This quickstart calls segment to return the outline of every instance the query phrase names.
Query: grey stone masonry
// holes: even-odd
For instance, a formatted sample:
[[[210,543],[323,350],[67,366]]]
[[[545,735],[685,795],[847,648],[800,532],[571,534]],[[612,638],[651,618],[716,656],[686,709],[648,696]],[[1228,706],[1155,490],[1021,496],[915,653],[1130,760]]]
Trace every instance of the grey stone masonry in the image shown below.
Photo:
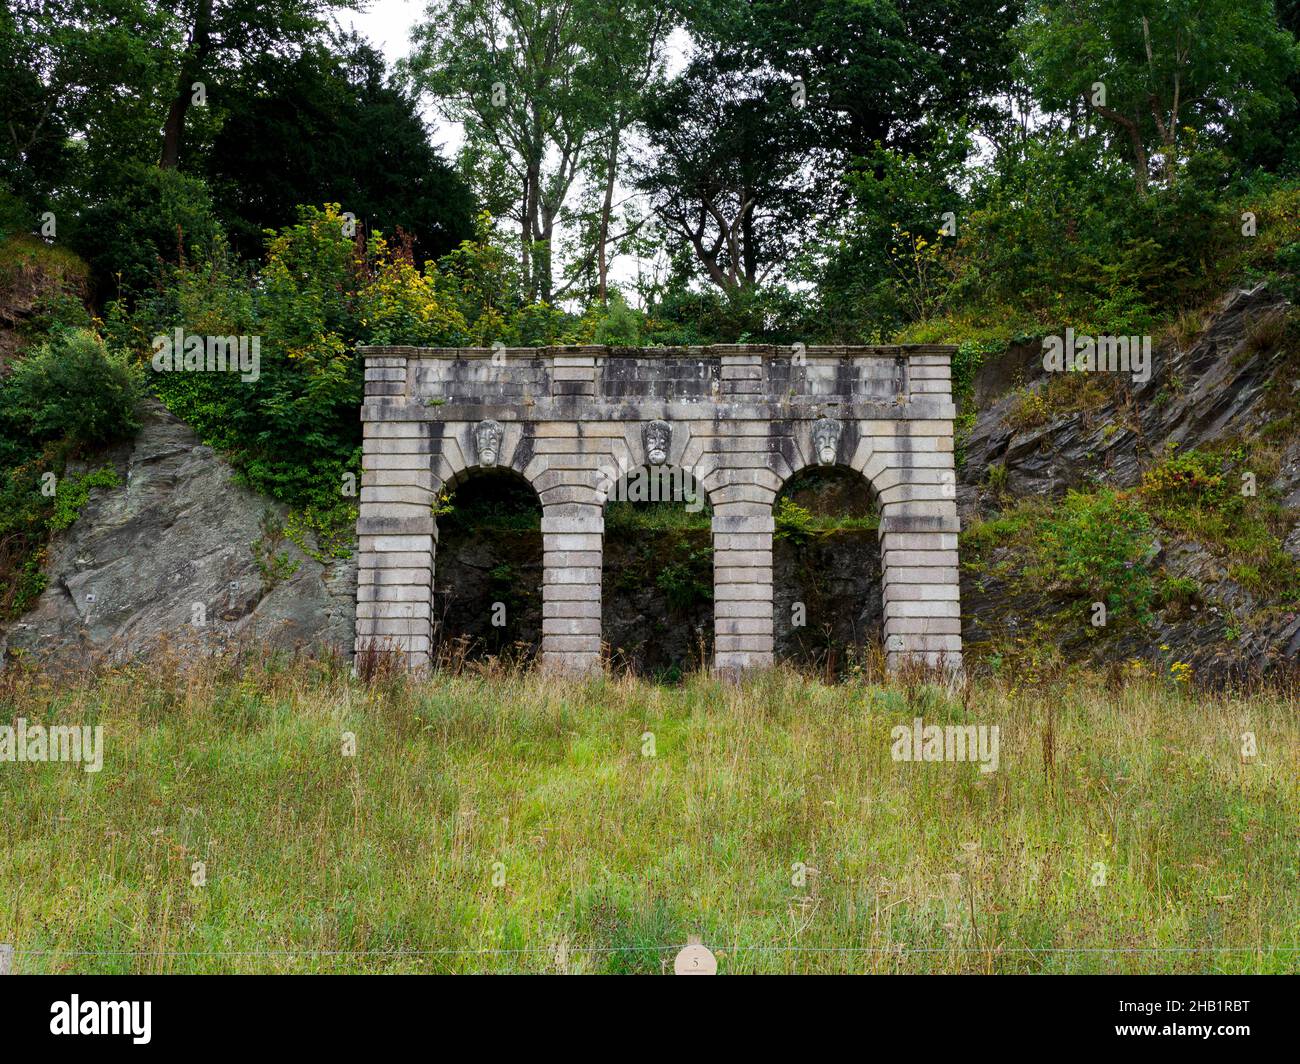
[[[541,500],[544,555],[542,665],[562,672],[586,672],[602,668],[601,583],[605,502],[637,473],[673,474],[699,485],[711,510],[714,547],[715,670],[730,675],[773,665],[773,502],[788,478],[810,465],[839,465],[864,476],[880,510],[885,642],[891,668],[910,658],[954,670],[962,666],[950,346],[776,348],[756,345],[719,345],[697,348],[361,348],[365,362],[364,439],[356,650],[396,650],[414,669],[429,665],[437,535],[433,505],[439,493],[475,470],[498,467],[515,471],[531,484]]]

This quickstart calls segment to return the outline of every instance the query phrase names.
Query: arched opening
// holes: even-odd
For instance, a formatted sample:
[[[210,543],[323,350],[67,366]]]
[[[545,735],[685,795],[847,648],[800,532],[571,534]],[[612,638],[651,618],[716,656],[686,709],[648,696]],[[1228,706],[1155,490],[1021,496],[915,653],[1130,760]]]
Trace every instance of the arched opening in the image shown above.
[[[714,640],[712,514],[704,491],[689,473],[672,466],[644,466],[630,471],[614,485],[605,508],[605,530],[602,581],[602,631],[612,668],[670,683],[711,662]]]
[[[509,469],[474,469],[452,483],[440,496],[437,507],[438,539],[434,567],[432,660],[436,666],[452,667],[464,661],[494,657],[523,662],[532,660],[538,651],[542,626],[543,545],[540,528],[541,508],[536,492],[522,476]]]
[[[840,466],[813,466],[798,472],[785,483],[775,502],[773,556],[775,650],[777,658],[834,679],[865,663],[873,648],[882,642],[883,612],[878,511],[868,483],[859,472]]]

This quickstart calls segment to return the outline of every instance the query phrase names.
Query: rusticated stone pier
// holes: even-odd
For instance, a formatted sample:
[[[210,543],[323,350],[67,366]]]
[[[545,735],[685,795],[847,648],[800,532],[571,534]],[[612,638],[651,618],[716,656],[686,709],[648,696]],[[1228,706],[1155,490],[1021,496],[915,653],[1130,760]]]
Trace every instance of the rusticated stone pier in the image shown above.
[[[365,348],[364,441],[356,647],[400,650],[413,668],[429,664],[438,532],[432,505],[440,492],[476,469],[513,469],[535,488],[541,503],[544,558],[542,663],[548,667],[576,673],[601,668],[601,588],[605,503],[637,470],[690,474],[711,507],[714,550],[715,669],[728,675],[772,665],[774,654],[772,539],[774,499],[789,478],[807,466],[839,464],[865,476],[880,511],[885,640],[891,668],[908,658],[960,669],[961,651],[950,346],[773,348],[769,346],[717,345],[698,348]]]

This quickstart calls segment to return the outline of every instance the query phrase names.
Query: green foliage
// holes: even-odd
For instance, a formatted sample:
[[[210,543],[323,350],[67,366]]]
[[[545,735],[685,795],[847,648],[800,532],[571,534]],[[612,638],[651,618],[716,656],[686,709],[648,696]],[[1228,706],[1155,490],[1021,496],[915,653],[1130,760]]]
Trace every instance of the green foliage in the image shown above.
[[[981,340],[969,339],[959,344],[950,364],[953,400],[960,407],[968,403],[973,398],[975,377],[986,359],[1002,353],[1007,349],[1005,343],[992,339]]]
[[[1041,525],[1040,575],[1069,592],[1105,602],[1112,614],[1146,619],[1155,592],[1148,566],[1154,546],[1149,516],[1137,505],[1121,495],[1106,490],[1093,495],[1071,492]]]
[[[1144,473],[1141,488],[1142,494],[1157,508],[1167,513],[1178,511],[1208,509],[1234,513],[1243,510],[1245,500],[1231,477],[1232,460],[1227,456],[1193,449],[1181,451],[1172,444],[1162,461]]]
[[[1050,504],[1026,501],[994,519],[973,524],[962,532],[963,564],[974,573],[990,569],[995,552],[1005,552],[1006,561],[995,566],[1004,576],[1025,582],[1028,586],[1083,605],[1104,601],[1112,618],[1146,622],[1156,593],[1150,566],[1155,550],[1151,519],[1134,498],[1107,490],[1093,494],[1070,492],[1064,499]]]
[[[18,363],[0,386],[0,434],[12,438],[28,437],[34,441],[64,440],[73,445],[101,445],[128,435],[138,427],[134,412],[139,390],[139,375],[122,355],[108,350],[100,337],[88,330],[60,331]]]
[[[694,512],[679,503],[650,503],[644,504],[617,500],[608,502],[605,512],[606,531],[619,533],[651,530],[670,531],[711,528],[711,513],[707,506]]]
[[[609,304],[604,313],[597,323],[594,336],[594,343],[618,346],[635,346],[639,344],[642,326],[642,315],[630,307],[620,292],[612,290],[609,297]]]
[[[205,257],[221,232],[207,187],[201,179],[145,163],[128,161],[113,175],[112,184],[103,201],[87,209],[76,226],[73,245],[91,265],[99,282],[116,295],[138,296],[156,284],[170,266],[178,266]]]
[[[1180,577],[1167,575],[1159,583],[1157,599],[1160,606],[1181,616],[1186,609],[1202,600],[1202,586],[1195,580],[1189,577]]]
[[[29,219],[18,233],[0,238],[0,323],[6,318],[15,325],[22,346],[43,341],[56,331],[91,327],[92,320],[83,301],[88,289],[89,268],[81,258],[64,246],[50,244],[28,232],[32,227]]]
[[[249,545],[260,574],[265,591],[269,592],[296,572],[300,563],[289,554],[280,549],[289,538],[284,524],[271,509],[266,509],[259,520],[260,536]]]
[[[1300,51],[1293,36],[1278,26],[1273,0],[1204,0],[1151,5],[1137,13],[1127,0],[1034,0],[1015,36],[1021,51],[1021,70],[1045,107],[1057,110],[1087,108],[1127,150],[1139,193],[1145,193],[1150,177],[1149,157],[1160,151],[1165,157],[1165,181],[1175,183],[1185,155],[1199,133],[1222,125],[1233,131],[1276,116],[1289,95],[1285,82],[1300,62]],[[1191,41],[1214,41],[1213,48],[1190,45]],[[1105,100],[1095,97],[1097,83],[1104,85]]]
[[[360,430],[356,412],[363,393],[362,364],[355,353],[357,344],[402,341],[449,346],[464,340],[464,322],[448,297],[438,289],[436,274],[421,272],[375,235],[360,249],[344,232],[346,224],[336,204],[322,208],[303,208],[299,222],[274,235],[269,244],[266,263],[252,277],[218,245],[207,261],[174,270],[171,285],[128,312],[119,307],[110,316],[110,328],[147,358],[149,339],[182,323],[187,334],[258,337],[260,344],[260,375],[254,382],[232,373],[159,373],[151,383],[168,407],[191,423],[205,440],[229,452],[237,470],[252,487],[296,507],[310,509],[305,524],[325,527],[327,513],[347,518],[349,502],[340,494],[345,472],[359,478]]]
[[[52,533],[70,528],[77,519],[89,496],[90,488],[108,489],[120,486],[120,481],[113,466],[104,466],[88,473],[67,475],[59,482],[53,511],[48,520],[47,526]]]
[[[386,78],[382,54],[356,37],[341,37],[328,48],[319,43],[286,62],[281,55],[268,55],[240,70],[240,79],[213,101],[223,117],[206,159],[206,173],[233,246],[246,257],[261,257],[265,230],[294,224],[300,203],[338,201],[368,230],[404,234],[416,265],[444,254],[473,236],[473,200],[467,186],[431,144],[414,98]]]
[[[854,200],[842,220],[825,267],[817,277],[821,315],[828,321],[831,334],[845,342],[884,342],[903,325],[933,316],[946,307],[952,289],[955,240],[946,234],[953,224],[961,227],[953,207],[960,204],[958,185],[967,179],[965,162],[972,143],[963,129],[929,128],[929,140],[922,154],[907,154],[878,145],[846,175],[846,185]]]
[[[0,465],[0,621],[16,617],[32,607],[48,582],[43,569],[46,544],[51,534],[69,527],[77,520],[92,488],[118,487],[119,481],[113,467],[106,466],[84,473],[64,474],[67,445],[60,441],[47,445],[43,451],[23,462],[8,461]],[[52,495],[41,489],[54,488]]]
[[[28,234],[34,229],[35,213],[27,203],[13,192],[8,186],[0,181],[0,242],[4,242],[14,236]]]
[[[713,597],[712,548],[689,549],[684,547],[680,556],[674,560],[661,563],[655,574],[655,584],[663,592],[669,609],[686,612],[699,603],[711,601]]]
[[[787,496],[783,496],[778,499],[773,512],[775,527],[774,537],[780,539],[785,539],[797,544],[804,542],[811,536],[814,530],[814,516],[808,509],[797,504]]]
[[[1300,602],[1300,570],[1282,542],[1292,526],[1292,515],[1265,496],[1244,496],[1242,474],[1256,471],[1256,480],[1262,482],[1262,460],[1243,445],[1216,451],[1196,449],[1180,451],[1172,445],[1162,460],[1144,473],[1139,493],[1160,524],[1205,545],[1227,561],[1229,577],[1258,596],[1285,604]],[[1267,493],[1260,483],[1255,489]]]
[[[435,510],[440,530],[458,529],[466,535],[472,535],[476,530],[535,531],[540,529],[541,510],[536,491],[521,476],[503,473],[482,473],[472,477],[455,490],[443,492]]]
[[[162,119],[160,94],[167,83],[175,84],[174,60],[186,37],[177,20],[178,7],[144,0],[45,0],[0,5],[0,129],[4,129],[5,150],[0,151],[0,175],[38,211],[51,206],[74,208],[58,210],[61,239],[64,226],[74,221],[75,208],[103,198],[115,163],[128,159],[157,160]]]

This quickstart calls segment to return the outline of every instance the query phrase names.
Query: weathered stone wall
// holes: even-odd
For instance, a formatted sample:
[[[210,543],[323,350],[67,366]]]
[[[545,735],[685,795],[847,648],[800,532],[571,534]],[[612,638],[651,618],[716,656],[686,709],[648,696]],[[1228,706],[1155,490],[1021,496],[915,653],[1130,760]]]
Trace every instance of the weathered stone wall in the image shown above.
[[[367,348],[356,646],[399,648],[416,667],[428,664],[437,535],[431,504],[439,492],[474,468],[503,466],[519,472],[537,491],[543,510],[543,664],[568,671],[594,670],[601,664],[601,592],[605,503],[622,477],[646,465],[686,470],[704,490],[713,515],[715,667],[726,674],[771,665],[774,657],[772,503],[786,480],[808,465],[842,465],[864,475],[879,506],[885,641],[892,665],[907,657],[958,668],[961,650],[949,347],[775,349],[767,346],[723,345],[705,348],[627,349],[599,347],[465,349]]]

